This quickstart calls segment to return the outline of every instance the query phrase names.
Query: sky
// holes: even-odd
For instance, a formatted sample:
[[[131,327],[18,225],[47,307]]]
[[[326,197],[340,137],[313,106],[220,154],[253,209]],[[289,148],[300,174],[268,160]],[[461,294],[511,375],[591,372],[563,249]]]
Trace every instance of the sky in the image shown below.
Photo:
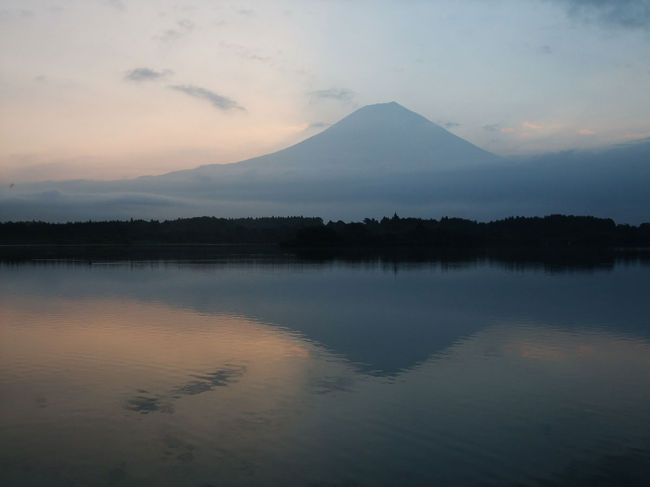
[[[0,180],[13,183],[51,179],[118,179],[196,167],[205,164],[235,162],[284,148],[318,133],[356,109],[367,104],[396,101],[484,149],[506,157],[572,149],[601,147],[650,137],[650,0],[285,0],[244,2],[207,0],[0,0]]]

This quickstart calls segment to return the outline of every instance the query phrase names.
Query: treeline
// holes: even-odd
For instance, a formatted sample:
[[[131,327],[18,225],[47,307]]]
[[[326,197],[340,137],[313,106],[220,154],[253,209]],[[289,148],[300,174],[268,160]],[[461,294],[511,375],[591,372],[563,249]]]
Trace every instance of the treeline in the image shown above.
[[[543,217],[512,217],[487,223],[457,218],[428,219],[412,218],[401,218],[396,214],[391,218],[369,219],[356,223],[333,222],[300,230],[291,245],[298,247],[397,247],[402,246],[452,248],[506,247],[650,247],[650,222],[638,226],[618,225],[612,220],[585,216],[552,215]]]
[[[0,244],[49,244],[53,245],[74,244],[255,244],[277,243],[295,239],[299,231],[306,228],[324,226],[321,218],[289,217],[247,218],[232,219],[209,217],[197,217],[164,221],[144,220],[60,223],[32,222],[18,222],[0,223]]]
[[[341,221],[324,223],[321,218],[292,217],[242,218],[229,219],[209,217],[189,218],[165,221],[145,220],[63,223],[27,222],[0,223],[0,245],[37,244],[50,245],[73,244],[278,244],[296,248],[359,247],[481,248],[488,247],[650,247],[650,222],[636,226],[616,224],[613,220],[584,216],[553,215],[542,217],[513,217],[487,223],[457,218],[428,219],[402,218],[395,214],[392,218],[372,219],[367,218],[361,222],[346,223]]]

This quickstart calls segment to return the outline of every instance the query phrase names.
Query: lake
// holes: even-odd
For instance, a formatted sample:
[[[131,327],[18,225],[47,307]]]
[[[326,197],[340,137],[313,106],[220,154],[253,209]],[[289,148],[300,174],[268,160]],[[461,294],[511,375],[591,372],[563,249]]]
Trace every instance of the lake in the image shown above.
[[[293,258],[240,257],[202,261],[52,261],[0,264],[0,484],[4,486],[222,486],[307,485],[311,486],[484,485],[650,485],[650,265],[635,259],[582,267],[533,265],[485,260],[411,262],[376,260],[356,261],[306,261]]]

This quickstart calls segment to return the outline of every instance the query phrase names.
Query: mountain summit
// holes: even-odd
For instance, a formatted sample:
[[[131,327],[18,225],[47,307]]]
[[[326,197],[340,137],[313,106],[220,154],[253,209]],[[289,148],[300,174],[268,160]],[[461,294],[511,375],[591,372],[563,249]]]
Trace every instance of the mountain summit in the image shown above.
[[[363,106],[322,132],[284,150],[231,165],[279,172],[300,170],[312,173],[322,170],[328,173],[334,170],[342,170],[347,174],[358,170],[363,172],[380,170],[390,172],[417,171],[432,171],[462,167],[499,160],[495,156],[452,134],[438,125],[394,102]],[[202,166],[202,171],[209,167],[218,170],[225,165]]]

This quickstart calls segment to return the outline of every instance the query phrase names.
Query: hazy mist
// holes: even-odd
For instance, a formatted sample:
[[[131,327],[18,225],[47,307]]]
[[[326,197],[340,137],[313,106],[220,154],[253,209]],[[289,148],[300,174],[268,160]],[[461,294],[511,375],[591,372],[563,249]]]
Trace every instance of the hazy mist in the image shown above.
[[[569,151],[528,158],[504,159],[478,148],[395,102],[363,107],[319,134],[300,143],[275,153],[234,164],[201,166],[197,169],[120,181],[95,181],[79,180],[13,185],[2,189],[0,216],[2,220],[32,220],[63,221],[130,218],[159,219],[204,215],[225,217],[301,215],[350,220],[394,214],[428,217],[454,216],[484,220],[516,215],[528,216],[554,213],[583,214],[612,218],[621,223],[638,223],[648,219],[650,176],[650,140],[620,145],[597,151]]]

